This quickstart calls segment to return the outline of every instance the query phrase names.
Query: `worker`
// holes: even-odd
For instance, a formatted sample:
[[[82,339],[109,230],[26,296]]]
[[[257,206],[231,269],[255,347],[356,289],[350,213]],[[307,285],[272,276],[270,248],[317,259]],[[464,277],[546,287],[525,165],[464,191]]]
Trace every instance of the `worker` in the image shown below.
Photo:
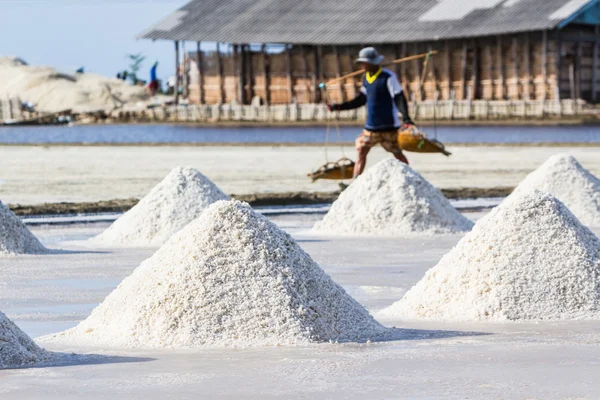
[[[159,82],[157,76],[157,71],[158,61],[156,61],[153,65],[150,70],[150,79],[147,88],[148,93],[152,96],[156,96],[159,86]]]
[[[367,109],[367,120],[361,135],[357,138],[355,144],[359,155],[353,171],[354,179],[362,173],[366,164],[367,155],[372,147],[377,144],[381,144],[384,149],[393,154],[395,158],[406,164],[409,163],[398,143],[398,132],[401,126],[398,113],[402,114],[403,124],[402,129],[409,129],[415,126],[408,114],[408,104],[402,88],[396,75],[391,71],[381,66],[383,58],[373,47],[368,47],[361,50],[356,61],[365,70],[365,74],[360,92],[354,99],[340,104],[328,104],[328,110],[333,111],[351,110],[366,105]]]

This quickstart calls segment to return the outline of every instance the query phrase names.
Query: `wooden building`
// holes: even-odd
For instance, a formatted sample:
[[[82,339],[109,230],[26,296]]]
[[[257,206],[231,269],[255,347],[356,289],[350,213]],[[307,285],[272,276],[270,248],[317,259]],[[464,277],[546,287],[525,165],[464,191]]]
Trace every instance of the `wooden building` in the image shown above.
[[[425,64],[422,59],[394,66],[408,98],[416,102],[427,100],[533,100],[583,99],[588,102],[599,102],[598,83],[600,32],[600,0],[498,0],[472,1],[450,0],[243,0],[194,0],[140,35],[143,39],[175,41],[177,69],[184,59],[184,94],[192,103],[213,104],[233,102],[248,104],[258,96],[264,104],[336,102],[355,97],[362,78],[347,80],[338,85],[329,86],[326,93],[319,89],[318,84],[356,70],[353,60],[362,46],[373,45],[390,61],[405,56],[435,50],[439,52]],[[217,43],[218,51],[201,52],[201,42]],[[193,42],[194,52],[181,54],[180,43]]]

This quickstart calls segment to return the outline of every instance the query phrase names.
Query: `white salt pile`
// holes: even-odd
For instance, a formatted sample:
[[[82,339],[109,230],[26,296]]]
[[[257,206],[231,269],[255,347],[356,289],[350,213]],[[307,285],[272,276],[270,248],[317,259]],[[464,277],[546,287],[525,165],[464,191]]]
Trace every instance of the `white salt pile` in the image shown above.
[[[107,244],[138,245],[138,246],[161,245],[174,234],[199,216],[208,206],[216,201],[230,199],[216,185],[198,171],[188,167],[176,167],[136,205],[117,220],[106,230],[94,239]]]
[[[47,250],[27,228],[19,218],[5,205],[0,200],[0,256],[14,254],[34,254],[47,252]]]
[[[536,191],[509,198],[477,223],[472,231],[468,234],[399,301],[380,313],[381,318],[467,320],[543,320],[600,318],[600,240],[587,228],[578,221],[565,205],[551,195]]]
[[[20,59],[12,57],[0,57],[0,98],[9,98],[13,97],[34,103],[37,111],[48,112],[62,111],[68,109],[79,112],[102,110],[111,110],[128,103],[133,104],[149,99],[144,87],[134,86],[124,81],[89,73],[81,74],[70,74],[62,73],[51,67],[40,67],[28,65]]]
[[[50,355],[46,351],[39,347],[20,329],[4,314],[0,311],[0,369],[21,367],[31,365],[48,359]]]
[[[329,277],[298,245],[292,238],[246,204],[233,200],[214,203],[197,219],[173,237],[120,284],[90,316],[73,329],[43,339],[47,341],[118,347],[141,347],[145,348],[221,346],[262,346],[331,341],[365,341],[387,336],[389,331],[373,319],[370,314]]]
[[[565,204],[582,223],[589,226],[600,226],[600,180],[583,167],[575,158],[566,154],[558,154],[551,157],[543,164],[524,179],[513,192],[517,194],[526,191],[537,189],[552,194]]]
[[[345,235],[366,235],[399,236],[442,234],[469,231],[474,224],[458,212],[441,193],[420,175],[408,166],[394,159],[386,159],[375,165],[358,178],[340,195],[322,221],[315,224],[313,230],[319,233]]]

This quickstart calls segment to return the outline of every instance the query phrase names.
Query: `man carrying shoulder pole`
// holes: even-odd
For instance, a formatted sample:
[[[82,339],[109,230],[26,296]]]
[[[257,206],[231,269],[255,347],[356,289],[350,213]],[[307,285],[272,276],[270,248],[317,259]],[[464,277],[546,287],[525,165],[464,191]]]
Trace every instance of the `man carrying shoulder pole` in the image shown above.
[[[408,115],[408,105],[407,101],[397,77],[393,72],[381,66],[383,59],[372,46],[361,50],[357,61],[365,71],[365,75],[359,95],[355,98],[341,104],[328,104],[328,110],[333,111],[351,110],[366,105],[367,109],[367,120],[362,134],[357,138],[355,144],[359,155],[354,170],[354,177],[359,176],[364,170],[368,153],[373,146],[380,143],[385,150],[393,154],[395,158],[407,164],[409,163],[398,143],[398,131],[401,126],[398,113],[402,113],[403,125],[407,127],[414,124]]]

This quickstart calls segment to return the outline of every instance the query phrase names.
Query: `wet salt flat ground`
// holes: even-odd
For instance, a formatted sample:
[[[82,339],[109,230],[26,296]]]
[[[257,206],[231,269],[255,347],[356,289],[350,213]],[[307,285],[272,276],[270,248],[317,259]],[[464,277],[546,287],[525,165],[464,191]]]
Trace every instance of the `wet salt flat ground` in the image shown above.
[[[324,344],[311,346],[251,349],[170,350],[130,350],[46,346],[51,350],[65,353],[96,354],[82,358],[65,355],[60,366],[0,371],[0,399],[32,398],[55,399],[83,398],[90,399],[240,398],[251,399],[289,398],[350,398],[354,399],[393,398],[428,398],[535,399],[574,398],[594,399],[600,397],[600,321],[490,324],[380,321],[385,324],[407,329],[406,340],[365,345],[347,344]],[[152,254],[155,249],[123,249],[91,248],[82,240],[102,231],[108,223],[36,227],[31,228],[48,247],[65,250],[52,255],[0,258],[0,308],[33,337],[69,328],[85,317],[126,276],[144,259]],[[304,249],[339,283],[373,313],[397,300],[460,239],[459,235],[421,239],[375,238],[337,238],[313,236],[306,232],[320,215],[285,214],[270,216],[281,227],[294,235]],[[476,220],[482,213],[467,215]]]

